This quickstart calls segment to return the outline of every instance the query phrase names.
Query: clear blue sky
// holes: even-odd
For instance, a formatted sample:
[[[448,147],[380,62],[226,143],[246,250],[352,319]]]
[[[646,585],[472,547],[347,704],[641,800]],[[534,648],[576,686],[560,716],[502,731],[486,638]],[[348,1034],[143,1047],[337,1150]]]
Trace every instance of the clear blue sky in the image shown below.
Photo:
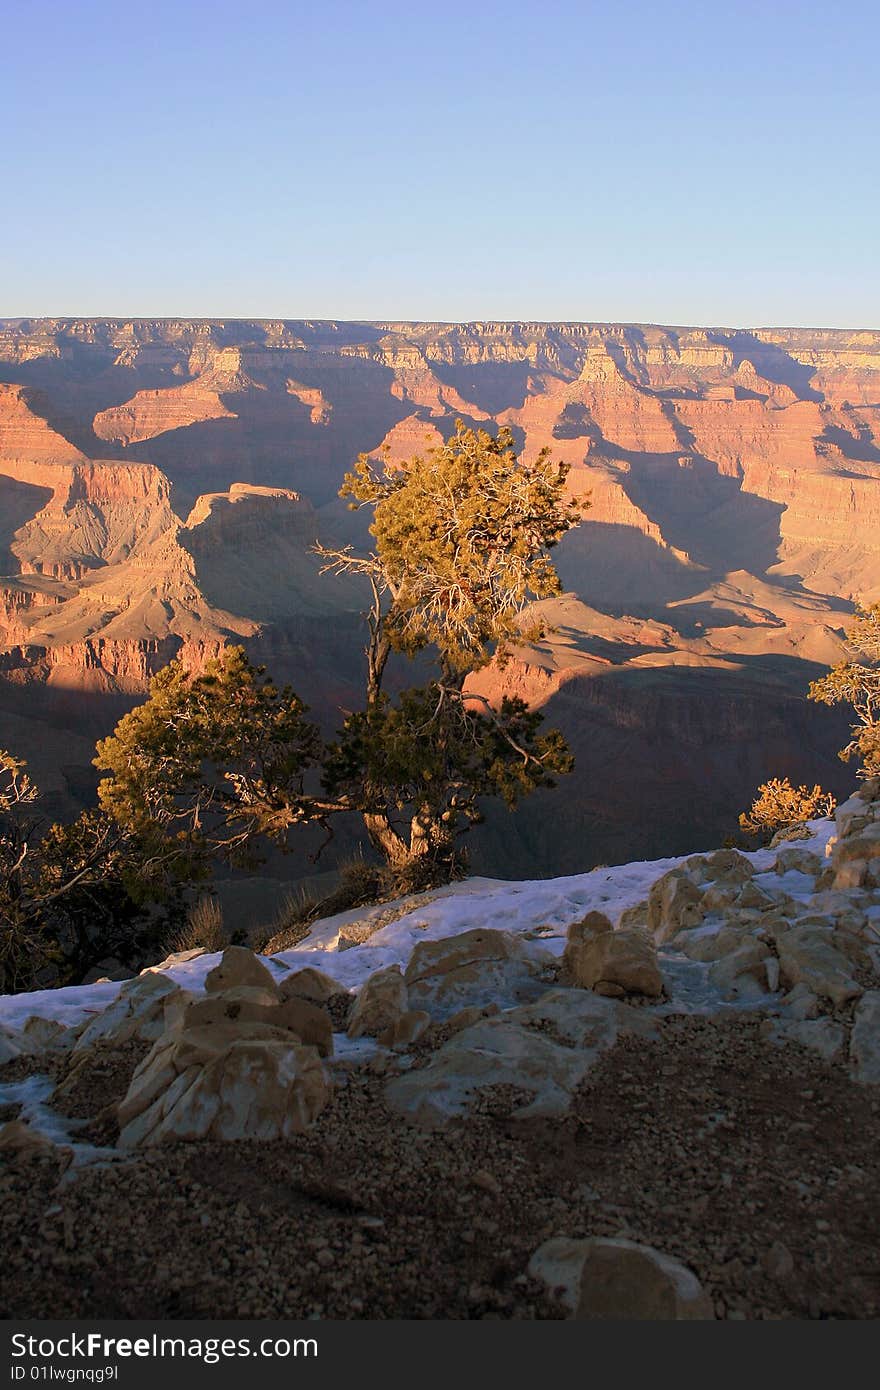
[[[2,159],[0,221],[0,315],[552,319],[880,327],[879,218],[878,0],[725,0],[450,0],[432,5],[423,0],[212,0],[0,0]]]

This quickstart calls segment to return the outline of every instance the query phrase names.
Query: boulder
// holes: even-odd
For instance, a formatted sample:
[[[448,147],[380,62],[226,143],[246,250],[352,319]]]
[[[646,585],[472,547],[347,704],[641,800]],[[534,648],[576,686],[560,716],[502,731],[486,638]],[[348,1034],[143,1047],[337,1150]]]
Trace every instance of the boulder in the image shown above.
[[[842,840],[853,834],[857,834],[878,818],[876,808],[858,792],[845,802],[838,806],[834,815],[838,841]]]
[[[624,910],[620,915],[617,922],[618,929],[637,927],[648,928],[648,901],[645,899],[631,907]]]
[[[776,899],[769,894],[764,888],[750,880],[743,884],[735,901],[739,907],[760,912],[768,911],[776,906]]]
[[[803,847],[795,846],[780,851],[776,859],[775,869],[777,874],[781,876],[790,871],[797,871],[815,878],[822,872],[824,866],[822,861],[816,853]]]
[[[565,1114],[579,1083],[604,1050],[612,1046],[621,1033],[630,1032],[647,1037],[657,1036],[655,1022],[636,1010],[580,989],[560,989],[546,992],[538,1001],[472,1025],[453,1036],[434,1054],[428,1065],[393,1079],[385,1090],[389,1107],[420,1127],[439,1128],[466,1112],[485,1092],[501,1085],[514,1088],[507,1104],[514,1118]]]
[[[671,943],[673,948],[680,951],[692,960],[705,963],[715,962],[734,952],[744,944],[754,939],[750,929],[736,925],[723,925],[713,932],[707,929],[681,932]]]
[[[485,1006],[471,1005],[460,1010],[444,1021],[443,1027],[451,1036],[469,1027],[487,1017],[493,1017],[500,1012],[498,1004],[493,1002]]]
[[[489,928],[477,928],[452,937],[417,943],[407,966],[405,977],[410,1007],[428,1012],[436,1021],[442,1021],[471,1004],[483,1005],[492,994],[511,1004],[540,994],[542,987],[522,941],[514,934]]]
[[[803,905],[794,925],[831,925],[837,930],[847,931],[857,936],[863,935],[868,924],[868,918],[864,908],[867,900],[863,891],[851,892],[829,889],[812,895],[808,904]]]
[[[872,886],[873,878],[868,859],[850,859],[833,870],[829,885],[835,888],[845,890]]]
[[[204,1069],[193,1067],[179,1076],[176,1083],[145,1113],[130,1122],[120,1135],[120,1147],[146,1147],[166,1141],[209,1139],[225,1141],[279,1139],[306,1131],[328,1100],[328,1086],[315,1050],[279,1042],[238,1040]]]
[[[580,958],[584,947],[591,945],[598,937],[612,934],[613,928],[609,918],[601,912],[591,911],[584,918],[570,924],[567,929],[566,944],[562,958],[562,977],[567,983],[584,987],[578,978]]]
[[[0,1024],[0,1067],[22,1055],[22,1049],[20,1037],[11,1030]]]
[[[333,1027],[331,1017],[325,1009],[305,999],[293,997],[281,1004],[268,1020],[276,1026],[281,1026],[297,1036],[303,1044],[315,1047],[321,1057],[328,1057],[333,1055]]]
[[[799,983],[781,1001],[780,1006],[785,1012],[786,1016],[796,1021],[803,1021],[818,1018],[819,1010],[818,1001],[815,995],[805,983]]]
[[[768,1020],[762,1027],[771,1040],[779,1042],[793,1042],[815,1053],[824,1061],[835,1062],[842,1060],[846,1046],[846,1034],[843,1027],[829,1018],[818,1018],[803,1021],[790,1019]]]
[[[67,1050],[73,1046],[76,1036],[75,1029],[67,1027],[56,1020],[38,1015],[32,1015],[27,1019],[19,1036],[19,1040],[22,1050],[30,1054],[37,1054]]]
[[[797,919],[794,925],[798,928],[811,928],[818,931],[824,937],[831,928],[831,944],[854,965],[861,970],[870,971],[872,967],[868,945],[853,924],[856,919],[843,914],[830,920],[823,914],[809,914]]]
[[[826,998],[835,1006],[840,1006],[862,995],[862,989],[852,975],[848,958],[834,947],[832,930],[809,927],[796,927],[778,936],[776,942],[779,959],[781,982],[788,989],[803,982],[819,998]]]
[[[651,886],[648,901],[648,925],[657,945],[663,944],[675,936],[678,931],[700,925],[704,915],[700,903],[702,892],[693,879],[684,869],[677,868],[667,872]]]
[[[597,1056],[602,1049],[613,1045],[619,1035],[633,1035],[653,1040],[658,1036],[656,1022],[648,1013],[625,1004],[599,997],[595,993],[574,988],[557,988],[546,992],[536,1002],[506,1012],[504,1018],[519,1025],[549,1033],[557,1040],[571,1047],[593,1050]]]
[[[439,1049],[426,1067],[409,1071],[391,1081],[386,1088],[386,1100],[391,1109],[414,1124],[426,1128],[440,1128],[467,1111],[480,1094],[493,1087],[508,1086],[524,1095],[510,1102],[510,1113],[521,1117],[562,1115],[568,1109],[573,1093],[592,1063],[591,1052],[558,1045],[543,1035],[502,1018],[491,1018],[471,1026],[453,1037]]]
[[[288,1032],[258,1023],[214,1023],[161,1039],[135,1071],[128,1092],[118,1110],[121,1148],[143,1148],[163,1142],[202,1139],[226,1140],[287,1138],[308,1129],[329,1099],[329,1085],[316,1049],[297,1044]]]
[[[72,1157],[72,1151],[67,1147],[59,1148],[47,1136],[35,1130],[23,1120],[17,1119],[6,1122],[0,1128],[0,1153],[14,1161],[21,1157],[37,1156],[42,1157],[53,1156],[64,1157],[68,1167]]]
[[[622,993],[659,997],[663,991],[663,980],[658,966],[654,947],[643,931],[637,928],[623,928],[616,931],[598,932],[586,940],[571,940],[571,929],[563,958],[563,973],[565,981],[581,988],[601,990],[600,985],[617,985]]]
[[[835,887],[847,886],[839,882],[840,877],[846,866],[854,862],[866,866],[864,871],[870,888],[880,885],[880,862],[880,820],[872,820],[856,832],[852,832],[838,839],[831,856],[831,865],[835,873]]]
[[[742,992],[741,983],[744,978],[757,982],[764,989],[768,988],[767,961],[771,954],[766,944],[753,936],[742,942],[731,952],[714,961],[709,970],[709,981],[727,999],[737,998]]]
[[[408,1007],[407,986],[400,969],[399,965],[392,965],[376,972],[367,978],[356,997],[348,1027],[348,1036],[353,1039],[365,1036],[377,1037],[388,1029],[394,1028]]]
[[[730,885],[743,884],[755,874],[755,868],[744,855],[735,849],[721,849],[710,853],[690,856],[682,866],[695,880],[704,883],[708,881],[717,884]]]
[[[89,1021],[78,1035],[74,1047],[74,1052],[79,1052],[101,1041],[111,1041],[116,1045],[130,1040],[155,1041],[165,1030],[165,1005],[173,994],[182,993],[176,983],[165,974],[148,971],[123,983],[117,996],[101,1013]]]
[[[305,999],[293,997],[279,1004],[276,994],[262,988],[252,987],[240,987],[194,999],[189,1004],[180,1021],[180,1028],[192,1028],[217,1023],[245,1023],[258,1022],[293,1033],[301,1043],[315,1046],[321,1056],[331,1056],[333,1049],[331,1018],[325,1010]]]
[[[146,968],[149,972],[163,972],[181,964],[185,964],[206,954],[206,947],[196,947],[189,949],[172,953],[165,957],[162,962]]]
[[[282,1002],[294,997],[305,999],[315,1004],[322,1005],[341,995],[349,993],[348,989],[323,972],[313,967],[305,967],[286,976],[277,988]]]
[[[383,1031],[378,1038],[379,1044],[394,1049],[404,1049],[420,1039],[433,1024],[430,1015],[423,1011],[409,1010],[400,1015],[396,1023]]]
[[[777,830],[770,840],[769,849],[775,849],[781,844],[792,841],[807,839],[812,837],[813,832],[808,822],[797,822]]]
[[[704,890],[700,899],[700,906],[704,916],[731,906],[738,900],[741,889],[739,883],[719,884],[712,883]]]
[[[239,987],[257,987],[271,992],[278,998],[277,978],[252,950],[239,946],[231,946],[224,949],[220,962],[207,975],[204,986],[207,993],[220,992]]]
[[[853,1026],[850,1042],[850,1054],[855,1079],[863,1083],[880,1084],[880,990],[869,990],[863,995],[855,1011]]]
[[[550,1293],[569,1310],[570,1317],[580,1320],[712,1320],[714,1313],[711,1301],[694,1273],[678,1261],[654,1248],[624,1239],[593,1238],[578,1240],[555,1238],[544,1242],[534,1253],[528,1267],[529,1274],[546,1285]]]

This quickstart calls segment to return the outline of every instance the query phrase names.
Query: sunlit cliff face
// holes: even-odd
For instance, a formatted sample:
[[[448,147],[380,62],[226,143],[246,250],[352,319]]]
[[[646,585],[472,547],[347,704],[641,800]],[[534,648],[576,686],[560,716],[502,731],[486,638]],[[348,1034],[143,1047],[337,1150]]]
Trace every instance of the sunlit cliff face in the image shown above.
[[[880,597],[880,332],[679,329],[608,325],[35,321],[0,324],[0,576],[0,709],[16,707],[21,741],[43,751],[47,692],[97,692],[132,701],[157,667],[180,649],[196,664],[225,640],[244,640],[319,705],[328,721],[357,699],[362,594],[319,570],[310,549],[316,537],[363,540],[361,523],[335,499],[342,476],[360,450],[401,462],[448,436],[457,418],[487,429],[506,423],[529,456],[546,445],[570,466],[568,488],[591,499],[585,522],[563,542],[555,556],[567,596],[544,605],[554,633],[499,672],[491,668],[474,679],[484,694],[518,693],[566,719],[585,744],[599,716],[654,748],[689,704],[723,688],[728,750],[723,768],[692,766],[690,789],[709,768],[749,792],[778,755],[834,768],[837,730],[829,716],[811,711],[794,742],[756,727],[754,709],[793,710],[817,664],[836,659],[850,599]],[[675,719],[657,694],[677,691]],[[37,692],[21,714],[24,688]]]

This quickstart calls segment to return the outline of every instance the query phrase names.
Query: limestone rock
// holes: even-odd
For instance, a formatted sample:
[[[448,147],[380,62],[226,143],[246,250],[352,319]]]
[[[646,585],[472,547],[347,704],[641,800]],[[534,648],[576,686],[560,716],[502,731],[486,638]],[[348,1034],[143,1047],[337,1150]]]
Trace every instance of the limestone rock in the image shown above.
[[[422,1038],[431,1026],[431,1016],[424,1011],[408,1010],[399,1017],[396,1023],[385,1030],[379,1036],[378,1041],[384,1046],[394,1049],[403,1049]]]
[[[618,986],[622,992],[657,997],[663,993],[663,982],[652,943],[642,931],[636,928],[613,931],[599,932],[586,941],[572,941],[570,932],[563,960],[565,980],[581,988],[598,989],[603,983]]]
[[[270,991],[278,998],[278,991],[276,978],[267,966],[249,949],[239,946],[231,946],[224,949],[220,962],[210,971],[205,980],[205,989],[207,993],[224,991],[241,986],[256,987]]]
[[[709,980],[722,994],[725,999],[736,998],[741,992],[741,983],[744,977],[758,982],[765,990],[768,984],[766,966],[770,952],[766,944],[753,937],[741,942],[732,952],[716,960],[709,968]]]
[[[794,928],[778,936],[777,945],[782,983],[787,989],[802,982],[819,997],[829,999],[833,1005],[840,1006],[862,994],[862,989],[852,976],[849,961],[833,944],[831,931],[822,931],[814,927]]]
[[[19,1036],[0,1024],[0,1067],[22,1054],[22,1048]]]
[[[353,1039],[368,1036],[377,1037],[387,1029],[394,1028],[408,1007],[407,986],[399,966],[393,965],[376,972],[367,978],[356,997],[348,1028],[348,1036]]]
[[[654,1248],[628,1240],[595,1238],[580,1240],[556,1238],[547,1241],[535,1251],[529,1265],[529,1275],[543,1282],[554,1296],[567,1307],[572,1318],[582,1320],[711,1320],[714,1315],[711,1301],[694,1273],[678,1261]]]
[[[513,1002],[539,994],[542,988],[536,978],[536,972],[520,939],[512,933],[488,928],[479,928],[436,941],[419,942],[414,949],[405,973],[410,1007],[429,1012],[435,1020],[443,1021],[462,1008],[472,1004],[483,1005],[493,993]]]
[[[196,947],[190,949],[171,953],[158,964],[148,967],[147,970],[154,972],[164,972],[178,965],[187,963],[208,953],[205,947]]]
[[[719,884],[712,883],[701,893],[700,906],[704,915],[729,907],[739,899],[740,887],[739,883]]]
[[[652,885],[648,900],[648,924],[657,945],[664,944],[683,929],[697,926],[703,921],[703,912],[700,906],[701,891],[689,874],[683,869],[678,868],[669,871]]]
[[[769,848],[775,849],[781,844],[793,841],[811,838],[812,832],[808,822],[799,822],[782,828],[775,833],[770,841]]]
[[[388,1083],[385,1096],[390,1108],[416,1125],[427,1128],[441,1127],[466,1111],[480,1092],[503,1084],[525,1093],[525,1103],[511,1111],[520,1117],[563,1115],[570,1103],[572,1094],[588,1069],[592,1060],[590,1052],[557,1045],[548,1038],[500,1017],[475,1024],[453,1037],[436,1052],[427,1067],[405,1073]]]
[[[258,1022],[295,1034],[298,1040],[304,1044],[315,1046],[322,1057],[331,1056],[333,1051],[332,1026],[329,1014],[323,1009],[307,1000],[293,996],[280,1004],[276,995],[268,990],[255,987],[237,987],[193,1000],[186,1009],[181,1021],[182,1028],[193,1028],[218,1023],[247,1023]]]
[[[815,995],[805,983],[799,983],[781,1000],[781,1005],[788,1017],[796,1021],[803,1021],[816,1018],[819,1012],[818,1001]]]
[[[850,1052],[855,1079],[863,1083],[880,1084],[880,989],[865,992],[856,1009],[850,1043]]]
[[[134,1038],[146,1041],[155,1041],[165,1030],[165,1006],[170,996],[180,989],[174,981],[162,973],[146,972],[124,983],[115,999],[102,1013],[89,1021],[79,1034],[74,1045],[74,1052],[79,1052],[103,1040],[112,1041],[117,1045]]]
[[[755,910],[762,912],[770,910],[775,906],[776,900],[759,885],[750,880],[743,884],[736,899],[737,905],[743,908]]]
[[[775,868],[778,875],[782,875],[793,870],[803,873],[815,878],[821,873],[824,866],[818,855],[814,852],[801,847],[792,847],[782,850],[777,856]]]
[[[842,1026],[828,1017],[801,1021],[794,1019],[767,1020],[766,1035],[775,1041],[783,1042],[788,1041],[794,1042],[814,1052],[824,1061],[835,1062],[842,1060],[846,1046],[846,1033]]]
[[[558,988],[546,992],[535,1002],[507,1012],[503,1018],[531,1029],[548,1030],[556,1038],[568,1046],[599,1051],[613,1044],[620,1034],[634,1035],[648,1039],[657,1038],[656,1021],[646,1011],[599,997],[594,992],[571,988]]]
[[[626,909],[621,913],[617,923],[617,929],[636,927],[648,928],[648,901],[645,899],[631,907]]]
[[[305,967],[286,976],[277,988],[282,1002],[292,998],[302,998],[319,1005],[325,1004],[339,995],[349,993],[348,989],[323,972],[313,967]]]
[[[752,934],[748,929],[737,925],[724,925],[716,931],[686,931],[679,934],[671,943],[673,948],[680,951],[692,960],[705,963],[717,961],[735,951],[745,943],[753,939]]]
[[[880,820],[873,820],[865,825],[856,833],[852,832],[839,839],[832,852],[831,861],[835,888],[850,888],[864,886],[871,888],[880,886]]]
[[[26,1021],[18,1039],[23,1050],[31,1054],[38,1054],[46,1052],[64,1051],[72,1047],[75,1040],[75,1029],[67,1027],[56,1020],[32,1014]]]
[[[500,1012],[498,1004],[493,1002],[485,1006],[471,1005],[460,1010],[444,1021],[444,1027],[451,1035],[460,1032],[487,1017],[493,1017]]]
[[[285,1138],[306,1130],[329,1099],[329,1085],[316,1049],[298,1044],[288,1032],[261,1023],[217,1022],[161,1038],[133,1074],[127,1095],[119,1106],[120,1148],[147,1147],[161,1142],[204,1138],[221,1140]]]
[[[60,1149],[45,1135],[35,1130],[23,1120],[17,1119],[6,1122],[0,1128],[0,1153],[15,1160],[20,1157],[66,1155],[68,1164],[72,1155],[68,1148]]]
[[[394,1078],[385,1089],[388,1106],[416,1125],[434,1129],[465,1113],[484,1091],[502,1084],[523,1095],[509,1102],[513,1117],[562,1115],[569,1108],[574,1091],[602,1051],[612,1046],[621,1033],[629,1031],[648,1037],[657,1035],[653,1021],[636,1010],[576,988],[547,991],[538,1001],[468,1027],[448,1040],[434,1055],[427,1066]]]
[[[871,798],[865,798],[861,789],[845,802],[838,806],[834,817],[839,841],[853,834],[857,834],[867,826],[878,819],[876,808],[871,805]]]
[[[683,867],[698,881],[730,886],[741,884],[749,880],[755,873],[754,867],[744,855],[735,849],[720,849],[704,855],[694,855],[685,860]]]

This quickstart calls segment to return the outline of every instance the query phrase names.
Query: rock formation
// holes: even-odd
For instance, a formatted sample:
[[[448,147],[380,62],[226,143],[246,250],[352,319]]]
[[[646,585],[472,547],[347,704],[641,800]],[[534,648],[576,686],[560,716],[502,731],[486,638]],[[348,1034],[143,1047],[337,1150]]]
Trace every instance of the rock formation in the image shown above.
[[[447,437],[457,417],[478,426],[509,425],[528,456],[545,446],[570,465],[570,491],[590,496],[591,510],[556,552],[566,596],[543,605],[555,633],[537,648],[523,649],[503,672],[481,671],[472,688],[494,699],[513,692],[550,709],[581,753],[578,791],[567,785],[599,855],[620,855],[622,789],[603,780],[604,815],[590,803],[590,784],[621,761],[621,745],[646,768],[649,821],[664,804],[675,847],[692,840],[697,789],[702,820],[720,833],[720,805],[741,807],[762,777],[777,772],[839,786],[840,718],[802,707],[804,688],[819,666],[838,657],[849,602],[880,596],[880,332],[718,329],[596,324],[19,320],[0,323],[0,675],[0,706],[16,724],[20,753],[41,759],[46,729],[63,726],[75,704],[80,727],[102,734],[162,663],[181,650],[198,663],[227,640],[242,640],[280,676],[299,686],[329,724],[356,698],[359,590],[320,574],[310,548],[316,536],[364,539],[335,497],[342,475],[359,451],[403,459]],[[525,808],[516,831],[481,833],[482,863],[500,868],[525,855],[547,871],[581,864],[581,845],[545,842],[546,819]],[[695,756],[670,770],[664,752],[685,725]],[[77,762],[67,790],[76,801],[90,774]],[[719,797],[713,805],[697,765],[712,766]],[[622,853],[659,851],[661,845],[624,845]],[[698,731],[710,706],[712,730]]]

